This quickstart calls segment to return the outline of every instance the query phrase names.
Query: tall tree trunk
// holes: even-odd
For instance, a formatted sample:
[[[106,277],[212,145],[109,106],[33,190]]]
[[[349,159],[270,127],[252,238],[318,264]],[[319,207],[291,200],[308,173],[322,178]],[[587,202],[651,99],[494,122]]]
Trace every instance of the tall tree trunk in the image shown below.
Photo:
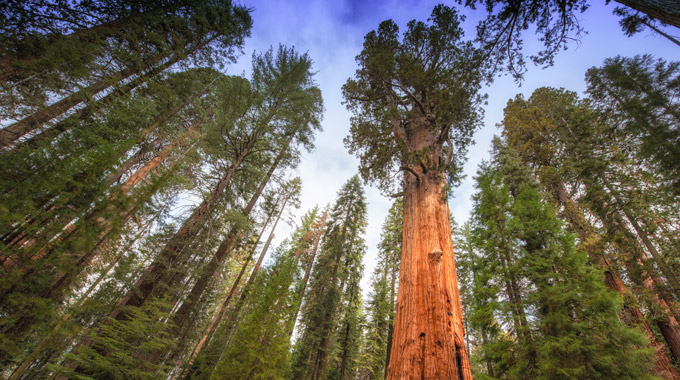
[[[633,227],[639,237],[661,271],[677,297],[680,297],[680,282],[675,274],[667,264],[662,256],[658,251],[656,247],[649,238],[647,231],[643,229],[627,205],[622,200],[617,191],[607,184],[604,186],[612,196],[617,206],[623,213]]]
[[[238,316],[246,300],[250,289],[256,277],[264,257],[266,254],[273,238],[276,227],[282,215],[285,210],[285,206],[290,197],[289,193],[284,200],[282,207],[273,225],[267,240],[262,248],[258,259],[250,273],[248,280],[241,291],[239,298],[231,311],[228,319],[224,322],[226,325],[226,330],[222,333],[226,336],[229,336],[232,330],[239,324]],[[212,368],[221,360],[221,357],[215,357],[216,361],[208,363],[208,366]],[[190,366],[181,377],[187,376],[188,372],[192,370]]]
[[[178,311],[174,315],[173,320],[176,326],[181,327],[183,326],[187,318],[193,310],[207,287],[210,280],[213,279],[217,270],[233,250],[237,243],[240,230],[233,229],[225,240],[221,243],[216,252],[204,270],[202,275],[193,287],[190,293]],[[274,161],[260,183],[257,189],[242,212],[244,216],[248,217],[269,181],[274,172],[278,167],[286,154],[295,134],[291,134],[286,142],[277,155]]]
[[[680,28],[680,3],[674,0],[615,0],[618,2],[631,8],[641,12],[666,24]]]
[[[188,317],[193,311],[208,285],[209,281],[214,278],[215,273],[232,251],[237,244],[239,235],[241,230],[234,228],[220,245],[189,294],[173,317],[173,322],[178,330],[182,330],[186,332],[184,325]],[[260,183],[258,187],[242,212],[244,216],[248,217],[269,181],[274,172],[278,167],[286,154],[294,136],[292,133],[277,155],[274,161]],[[252,250],[233,285],[227,297],[223,302],[220,310],[225,309],[235,290],[239,283],[244,271],[252,257]],[[202,346],[194,350],[190,359],[190,366],[208,339],[205,334],[211,335],[216,326],[210,327],[218,322],[213,321],[212,320],[198,345]],[[272,216],[270,215],[263,226],[267,226]],[[218,313],[218,321],[222,318],[223,311]],[[161,358],[158,356],[154,356],[152,362]],[[256,240],[259,241],[262,231]]]
[[[341,357],[341,361],[339,373],[339,380],[344,380],[347,369],[348,362],[349,338],[351,326],[349,322],[347,322],[344,330],[343,343],[343,349]],[[350,298],[348,304],[348,309],[351,308],[351,305],[354,300],[355,294],[356,292],[354,283],[351,283],[349,293],[350,291]]]
[[[73,120],[80,120],[129,94],[133,90],[167,69],[179,61],[179,55],[175,55],[164,62],[158,63],[162,58],[150,64],[158,64],[145,73],[141,73],[131,79],[127,83],[120,85],[114,82],[116,77],[101,80],[87,88],[62,100],[72,103],[69,109],[85,101],[90,101],[91,97],[97,93],[113,87],[110,91],[100,99],[91,101],[91,103],[76,110],[71,114],[51,127],[17,144],[18,135],[14,140],[14,149],[26,146],[31,147],[36,147],[42,142],[51,141],[62,133],[67,131]],[[22,124],[25,120],[29,121],[22,126],[21,136],[40,127],[58,115],[51,117],[46,113],[43,118],[38,117],[39,110],[33,115],[18,122]],[[128,71],[137,71],[128,67]],[[86,90],[81,96],[77,95]],[[52,105],[44,110],[49,110]],[[97,89],[92,87],[98,85]],[[98,92],[93,92],[99,88]]]
[[[387,368],[389,367],[393,337],[395,309],[395,299],[396,275],[397,271],[396,264],[396,256],[393,252],[391,274],[390,306],[390,311],[388,325],[387,345],[385,363],[384,370],[385,368],[385,379],[387,376]]]
[[[591,262],[605,270],[605,285],[612,290],[620,294],[623,300],[624,322],[629,326],[639,326],[643,331],[649,342],[649,346],[654,350],[654,364],[652,370],[653,374],[664,379],[673,380],[680,380],[680,373],[676,370],[663,345],[657,338],[641,311],[630,300],[627,295],[629,291],[621,279],[617,271],[603,254],[603,247],[593,244],[593,228],[586,220],[578,206],[570,197],[563,183],[557,182],[552,185],[553,196],[557,202],[563,206],[563,214],[570,223],[582,242]],[[669,346],[673,349],[668,338]]]
[[[424,173],[419,167],[404,176],[404,212],[403,245],[393,342],[391,352],[400,354],[390,357],[387,379],[416,379],[433,380],[437,379],[472,380],[470,366],[464,341],[464,331],[453,251],[448,205],[446,201],[445,178],[434,171]]]
[[[198,232],[211,211],[222,195],[235,174],[240,168],[246,157],[254,147],[263,132],[263,127],[253,133],[210,194],[194,211],[170,240],[150,266],[145,271],[125,297],[120,300],[117,306],[110,314],[111,318],[122,320],[127,318],[124,308],[128,306],[140,306],[144,304],[167,274],[170,265],[180,258],[182,250]]]
[[[292,318],[292,326],[289,331],[288,335],[291,337],[294,331],[295,325],[297,321],[300,310],[302,306],[302,301],[305,295],[312,268],[314,264],[320,241],[323,235],[323,231],[328,213],[329,212],[325,211],[319,221],[318,226],[315,231],[318,229],[314,238],[315,239],[310,253],[309,262],[307,263],[301,284],[302,293]]]
[[[106,78],[98,80],[86,87],[40,110],[35,113],[0,130],[0,148],[5,148],[26,134],[34,130],[39,128],[46,123],[66,112],[73,107],[89,99],[98,93],[105,90],[116,83],[135,74],[138,70],[133,67],[128,67],[113,74]]]

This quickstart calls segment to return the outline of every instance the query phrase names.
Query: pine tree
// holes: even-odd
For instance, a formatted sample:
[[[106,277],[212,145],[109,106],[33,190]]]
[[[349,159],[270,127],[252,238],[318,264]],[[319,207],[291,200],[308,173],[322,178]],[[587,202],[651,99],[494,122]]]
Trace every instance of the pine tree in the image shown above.
[[[252,23],[248,10],[242,7],[233,7],[230,1],[213,3],[205,1],[197,2],[170,1],[164,4],[153,2],[131,3],[123,0],[111,3],[87,2],[49,4],[31,1],[25,4],[6,7],[5,20],[15,28],[5,28],[3,50],[0,54],[0,78],[6,85],[8,95],[0,99],[5,118],[19,120],[0,132],[0,145],[6,146],[18,139],[99,93],[112,89],[111,94],[115,96],[122,95],[134,88],[121,82],[129,78],[138,85],[173,64],[192,56],[194,65],[213,65],[216,59],[234,60],[236,52],[249,32]],[[47,101],[54,92],[62,98],[48,106]],[[12,110],[26,108],[27,112],[18,114]]]
[[[401,244],[403,225],[403,200],[399,197],[391,207],[382,228],[377,264],[371,284],[372,289],[365,311],[365,326],[364,343],[362,349],[361,368],[358,377],[363,380],[381,380],[385,378],[387,366],[389,362],[389,352],[394,322],[396,286],[397,275],[401,253]]]
[[[607,124],[616,133],[621,134],[623,139],[629,142],[629,149],[634,152],[639,160],[656,169],[675,194],[680,194],[680,130],[678,126],[680,119],[680,104],[677,99],[680,92],[680,62],[667,62],[661,59],[654,59],[649,55],[630,58],[618,57],[606,59],[602,67],[589,69],[586,76],[588,84],[588,93],[596,106],[608,119]]]
[[[303,216],[300,226],[294,230],[289,244],[283,244],[273,256],[274,263],[261,274],[253,285],[253,290],[250,298],[253,304],[234,334],[234,338],[216,368],[212,378],[228,378],[239,379],[251,378],[284,379],[290,365],[290,337],[288,333],[295,320],[290,317],[297,312],[298,297],[295,290],[302,279],[303,268],[301,259],[305,249],[314,241],[312,233],[317,216],[317,209],[313,209]],[[272,296],[269,292],[276,292]]]

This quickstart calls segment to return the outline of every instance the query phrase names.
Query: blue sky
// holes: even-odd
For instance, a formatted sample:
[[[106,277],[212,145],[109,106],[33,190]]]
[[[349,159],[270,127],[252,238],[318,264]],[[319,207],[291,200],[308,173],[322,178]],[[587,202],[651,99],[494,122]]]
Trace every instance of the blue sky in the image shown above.
[[[364,35],[373,29],[383,20],[392,19],[403,29],[410,19],[426,20],[434,6],[442,1],[394,0],[378,1],[364,0],[298,0],[294,1],[272,0],[244,0],[243,4],[253,9],[254,24],[251,37],[246,42],[244,55],[237,64],[227,68],[227,74],[249,76],[250,58],[254,51],[260,52],[280,43],[309,53],[314,62],[315,77],[323,93],[325,109],[322,132],[316,136],[316,150],[305,155],[298,170],[303,182],[302,207],[293,214],[296,221],[307,210],[317,204],[321,206],[333,202],[339,188],[346,180],[357,172],[358,160],[347,152],[342,141],[348,133],[350,115],[342,104],[341,87],[356,70],[354,58],[361,50]],[[487,157],[492,137],[499,132],[497,125],[502,119],[503,109],[508,100],[520,92],[527,97],[538,87],[547,86],[563,88],[581,93],[585,90],[584,74],[588,68],[601,65],[605,58],[618,55],[629,56],[648,53],[669,60],[680,60],[680,47],[647,31],[630,38],[624,36],[618,24],[618,18],[611,13],[616,3],[605,6],[603,1],[595,1],[590,10],[578,16],[580,23],[588,32],[578,44],[572,43],[568,50],[559,53],[553,67],[543,69],[531,65],[520,88],[510,77],[499,78],[482,90],[490,96],[485,111],[484,127],[475,134],[475,145],[471,147],[465,170],[468,178],[456,190],[450,202],[451,210],[457,223],[461,224],[467,220],[471,207],[470,197],[474,191],[473,177],[480,162]],[[365,295],[368,290],[369,278],[373,271],[381,227],[392,200],[382,196],[375,187],[366,186],[369,220],[366,238],[368,252],[366,256],[363,288]],[[477,21],[486,14],[481,10],[460,9],[467,17],[464,27],[468,38],[473,39]],[[542,46],[531,30],[525,36],[525,53],[535,52]],[[281,225],[276,232],[276,242],[289,235],[290,229]],[[455,1],[447,1],[447,5],[454,6]]]

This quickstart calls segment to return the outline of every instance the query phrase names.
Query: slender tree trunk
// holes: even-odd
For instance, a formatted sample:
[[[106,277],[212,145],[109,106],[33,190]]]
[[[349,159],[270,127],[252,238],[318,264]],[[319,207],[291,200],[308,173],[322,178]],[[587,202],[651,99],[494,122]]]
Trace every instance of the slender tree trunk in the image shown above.
[[[385,370],[385,379],[387,376],[387,368],[389,367],[393,337],[395,309],[395,293],[397,268],[396,267],[396,256],[393,251],[391,274],[390,306],[390,311],[388,325],[387,346],[385,364],[384,368]]]
[[[220,244],[216,253],[206,267],[202,276],[194,285],[189,295],[180,308],[175,314],[173,318],[174,324],[181,330],[186,331],[184,324],[188,317],[195,307],[207,287],[209,280],[213,278],[217,268],[221,266],[225,259],[237,244],[238,236],[240,231],[236,229],[232,229],[225,240]],[[269,181],[274,172],[278,167],[287,152],[294,135],[291,135],[284,146],[280,151],[274,161],[269,170],[265,175],[257,189],[244,209],[242,213],[244,216],[248,217]],[[202,348],[209,340],[206,336],[211,336],[216,325],[212,326],[222,319],[223,310],[228,304],[248,264],[252,257],[253,252],[251,251],[231,289],[227,297],[223,302],[219,312],[217,321],[212,320],[197,347],[190,358],[189,367],[191,365]],[[264,225],[266,227],[270,220],[271,216],[269,216]],[[259,241],[262,231],[256,240]],[[183,377],[187,372],[185,371]]]
[[[248,294],[250,288],[254,282],[256,278],[264,258],[274,237],[274,233],[279,222],[285,210],[285,207],[290,198],[290,194],[287,194],[283,200],[283,203],[271,230],[267,240],[264,245],[259,256],[257,261],[254,266],[249,277],[248,281],[244,287],[239,300],[239,304],[242,305],[246,298]],[[238,313],[240,307],[235,311],[234,315]]]
[[[0,148],[5,148],[26,134],[34,130],[39,128],[46,123],[66,112],[73,107],[88,99],[118,82],[133,75],[137,72],[136,68],[128,67],[119,71],[104,79],[100,79],[88,86],[54,103],[19,121],[0,130]]]
[[[254,282],[264,257],[266,254],[273,238],[276,227],[285,209],[285,205],[289,199],[290,195],[289,193],[284,200],[282,207],[275,221],[268,238],[261,250],[259,257],[252,270],[246,283],[240,293],[240,296],[233,308],[230,312],[230,316],[226,322],[226,329],[223,334],[228,337],[231,333],[231,332],[240,322],[237,318],[247,298],[250,288]],[[213,368],[221,359],[221,354],[216,362],[207,364]],[[187,375],[186,372],[183,377]]]
[[[323,235],[323,230],[325,226],[325,222],[328,213],[324,212],[321,218],[318,223],[318,227],[314,229],[316,230],[315,238],[312,249],[309,254],[310,256],[309,261],[306,266],[302,281],[302,293],[292,318],[292,326],[288,333],[289,337],[292,336],[294,330],[295,324],[297,321],[300,310],[302,306],[302,301],[304,297],[308,283],[312,268],[314,264],[319,244]]]
[[[351,326],[349,322],[346,323],[343,340],[343,349],[341,357],[341,361],[339,375],[339,380],[344,380],[347,367],[348,355],[349,347],[349,338]],[[354,283],[351,283],[350,288],[350,299],[348,303],[348,309],[350,308],[352,303],[354,300],[356,290],[355,289]]]
[[[585,219],[578,206],[569,196],[563,183],[559,182],[553,185],[553,196],[564,208],[563,214],[570,223],[579,237],[592,263],[596,264],[605,270],[605,283],[607,287],[621,295],[624,301],[623,310],[625,316],[624,321],[629,326],[639,326],[643,331],[649,342],[649,346],[654,350],[654,362],[652,373],[656,376],[670,380],[680,380],[680,375],[667,354],[663,344],[659,341],[640,310],[632,304],[627,296],[629,292],[616,270],[604,256],[602,251],[603,247],[593,245],[593,228]]]
[[[226,311],[230,301],[235,293],[239,285],[244,273],[245,273],[255,252],[255,247],[252,248],[246,258],[239,273],[233,283],[228,293],[219,306],[217,311],[204,331],[201,338],[192,352],[189,358],[186,369],[182,373],[181,378],[185,378],[189,372],[196,358],[204,347],[209,343],[217,326],[222,319]],[[264,225],[258,236],[257,240],[258,242],[270,220],[271,215],[270,215]]]
[[[464,341],[464,331],[453,251],[448,205],[446,201],[445,180],[435,172],[424,173],[417,167],[413,174],[405,174],[404,185],[404,212],[403,245],[393,341],[391,351],[398,353],[390,358],[387,379],[393,380],[402,379],[433,380],[437,379],[472,380],[471,370]]]
[[[143,305],[166,275],[170,265],[179,259],[183,248],[199,231],[209,213],[218,201],[233,177],[240,168],[262,133],[263,129],[258,129],[250,137],[238,156],[233,161],[211,193],[196,209],[158,255],[158,257],[147,269],[124,298],[120,300],[116,308],[111,312],[110,317],[115,319],[122,320],[126,319],[128,314],[123,311],[126,306],[139,306]]]
[[[194,285],[190,293],[173,317],[173,323],[181,329],[185,322],[197,304],[207,287],[210,280],[214,278],[215,273],[232,251],[237,244],[240,231],[234,228],[219,246],[215,254],[207,265],[198,281]],[[291,134],[285,144],[281,149],[253,195],[241,214],[248,217],[274,172],[280,164],[284,156],[288,153],[288,149],[295,135]]]
[[[620,194],[610,186],[605,185],[605,187],[613,197],[617,205],[621,210],[632,226],[648,251],[663,274],[666,280],[673,290],[676,296],[680,296],[680,282],[675,274],[667,264],[662,256],[658,251],[655,245],[650,240],[646,230],[643,229],[634,216],[631,211],[621,199]]]
[[[641,12],[666,24],[680,28],[680,3],[673,0],[615,0],[618,2],[631,8]]]

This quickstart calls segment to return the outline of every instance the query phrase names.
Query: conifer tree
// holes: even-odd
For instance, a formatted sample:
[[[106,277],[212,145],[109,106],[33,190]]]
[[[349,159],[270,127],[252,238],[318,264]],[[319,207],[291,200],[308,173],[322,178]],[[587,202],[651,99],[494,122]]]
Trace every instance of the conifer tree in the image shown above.
[[[498,325],[495,336],[481,348],[493,363],[495,371],[486,375],[497,377],[537,379],[571,378],[576,379],[653,378],[647,374],[649,351],[644,349],[645,342],[641,333],[624,325],[618,318],[617,311],[620,307],[620,298],[605,288],[602,273],[587,264],[585,252],[577,248],[574,237],[563,229],[562,224],[542,197],[535,182],[521,166],[510,167],[503,148],[497,140],[493,162],[482,167],[477,178],[479,192],[475,196],[472,224],[472,236],[483,264],[477,266],[482,274],[476,273],[475,290],[487,295],[480,307],[473,303],[472,320],[488,326]],[[503,297],[494,297],[482,288],[495,286]]]
[[[347,329],[347,325],[351,329],[356,325],[351,319],[355,318],[350,309],[356,310],[358,299],[357,273],[365,248],[362,236],[365,230],[366,220],[366,207],[365,196],[358,176],[354,176],[344,184],[338,193],[337,200],[329,212],[321,250],[312,273],[308,291],[306,292],[301,312],[299,335],[293,355],[291,378],[300,378],[320,380],[327,376],[330,360],[333,352],[337,352],[334,347],[340,347],[340,365],[336,369],[342,368],[342,354],[347,355],[345,361],[352,354]],[[343,308],[344,304],[350,313],[344,322],[345,335],[338,333]],[[346,363],[345,368],[347,376],[352,375]],[[340,345],[335,345],[336,339]]]
[[[621,57],[606,59],[602,67],[589,69],[586,75],[588,86],[588,93],[596,106],[608,119],[607,124],[614,132],[622,135],[621,139],[628,141],[628,148],[635,152],[637,158],[652,167],[669,185],[674,194],[680,194],[680,127],[680,103],[678,99],[680,92],[680,62],[667,62],[662,59],[654,59],[650,54],[631,58]]]
[[[236,379],[257,378],[284,379],[290,367],[290,337],[288,333],[294,322],[291,316],[297,312],[298,297],[295,293],[296,283],[302,280],[303,267],[301,259],[303,254],[313,240],[312,232],[317,218],[317,208],[306,213],[302,218],[301,223],[294,231],[288,244],[282,244],[273,255],[273,264],[258,275],[249,298],[253,304],[234,334],[234,338],[219,362],[212,378],[231,378]]]
[[[389,360],[388,354],[390,346],[394,319],[394,309],[399,261],[401,254],[401,242],[403,226],[403,206],[402,199],[398,198],[391,207],[382,228],[381,239],[379,246],[378,260],[371,284],[372,289],[365,310],[365,330],[362,350],[361,367],[358,378],[365,380],[383,380],[386,375],[386,370]]]
[[[636,173],[645,173],[646,169],[631,163],[621,152],[630,142],[617,139],[617,134],[602,133],[609,129],[600,116],[584,101],[579,101],[574,93],[544,88],[537,90],[528,101],[519,97],[509,102],[504,121],[504,132],[510,145],[516,149],[522,161],[530,166],[560,208],[591,257],[591,262],[606,269],[608,286],[625,296],[624,303],[625,320],[632,325],[640,324],[656,354],[654,373],[664,378],[675,379],[679,376],[648,323],[644,319],[636,300],[649,307],[648,315],[661,332],[672,354],[677,357],[677,318],[671,306],[674,302],[668,292],[674,276],[665,258],[660,256],[644,229],[649,213],[639,206],[654,205],[650,210],[662,210],[669,206],[656,197],[640,198],[641,194],[664,193],[644,176],[630,175]],[[603,225],[601,232],[595,223],[587,221],[587,217],[595,218]],[[632,283],[623,283],[618,272],[624,272]],[[626,288],[632,285],[632,295]],[[644,236],[640,241],[635,234]],[[619,258],[623,268],[617,262]]]
[[[486,70],[480,70],[477,62],[478,52],[471,43],[463,40],[460,16],[451,8],[439,4],[433,11],[428,22],[410,21],[401,39],[396,23],[389,20],[365,36],[363,50],[356,58],[359,67],[354,78],[347,81],[343,88],[343,95],[347,106],[353,114],[350,136],[345,139],[347,147],[360,158],[360,172],[365,180],[370,180],[387,192],[393,192],[396,183],[403,184],[404,208],[403,247],[392,352],[399,353],[390,357],[388,379],[423,377],[427,379],[444,378],[470,380],[471,376],[464,341],[464,334],[451,237],[447,192],[457,181],[473,131],[479,126],[479,107],[483,98],[477,94]],[[403,170],[403,182],[394,179]]]
[[[1,102],[5,119],[22,119],[2,130],[0,143],[4,147],[98,93],[114,87],[113,95],[118,96],[135,88],[120,81],[134,77],[133,82],[142,83],[171,65],[191,55],[196,65],[213,65],[217,59],[232,60],[252,26],[248,9],[232,5],[230,1],[216,3],[205,1],[196,2],[170,1],[166,3],[117,1],[112,3],[84,2],[49,4],[31,1],[26,4],[10,6],[4,9],[3,50],[0,54],[0,77],[7,91]],[[46,106],[49,94],[64,95],[58,101]],[[29,110],[17,115],[13,110],[22,108]]]

